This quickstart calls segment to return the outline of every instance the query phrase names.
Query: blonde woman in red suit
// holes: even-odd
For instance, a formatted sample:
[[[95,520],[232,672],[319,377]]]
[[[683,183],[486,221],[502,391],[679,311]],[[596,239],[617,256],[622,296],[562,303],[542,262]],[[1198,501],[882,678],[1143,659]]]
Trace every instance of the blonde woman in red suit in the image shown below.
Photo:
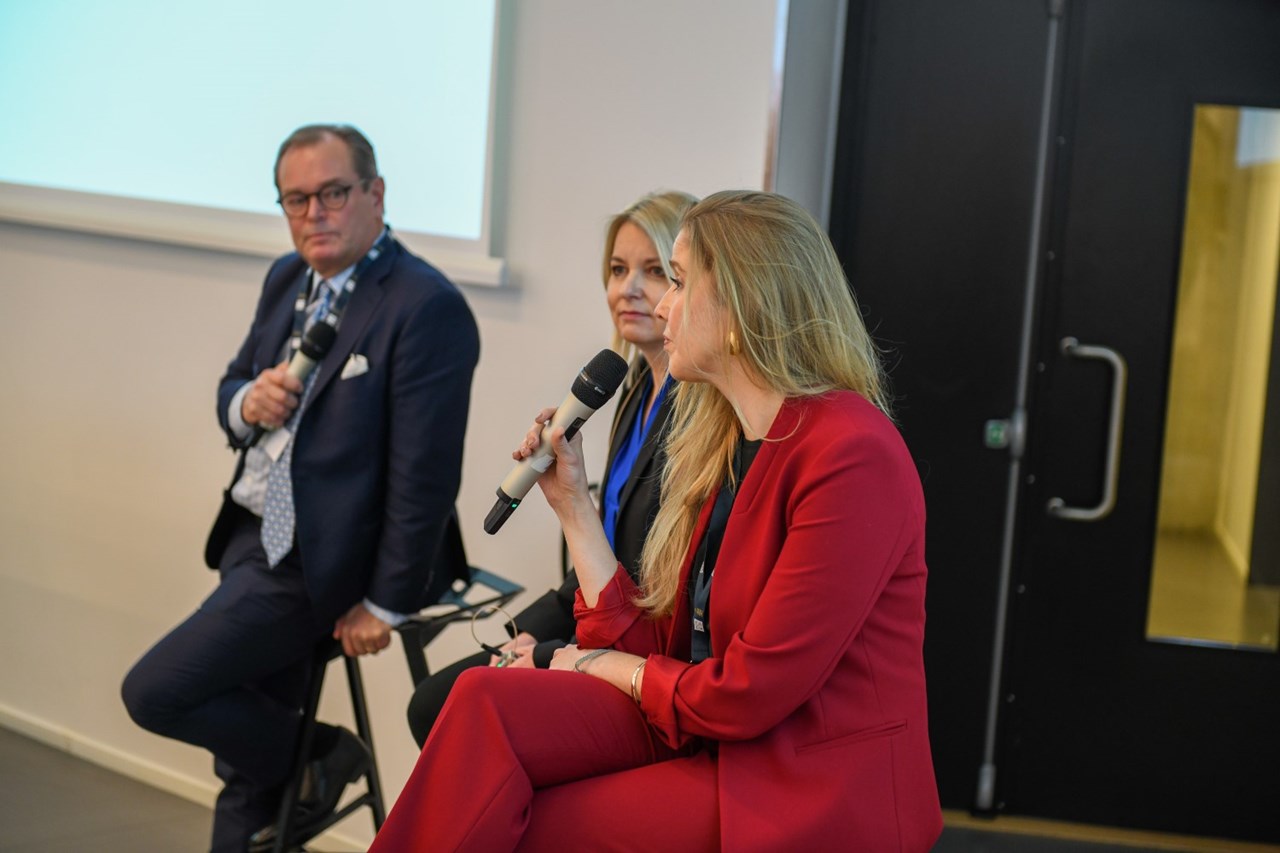
[[[915,466],[886,412],[881,366],[829,242],[809,214],[779,195],[733,191],[709,197],[688,212],[673,252],[673,282],[656,311],[667,323],[665,345],[678,386],[658,517],[646,543],[638,587],[611,554],[587,491],[578,442],[554,435],[559,460],[539,484],[564,528],[581,584],[575,607],[579,644],[558,651],[550,672],[493,673],[475,669],[461,676],[373,852],[452,850],[928,851],[942,830],[929,746],[922,650],[925,617],[924,504]],[[538,438],[534,428],[517,454],[530,453]]]

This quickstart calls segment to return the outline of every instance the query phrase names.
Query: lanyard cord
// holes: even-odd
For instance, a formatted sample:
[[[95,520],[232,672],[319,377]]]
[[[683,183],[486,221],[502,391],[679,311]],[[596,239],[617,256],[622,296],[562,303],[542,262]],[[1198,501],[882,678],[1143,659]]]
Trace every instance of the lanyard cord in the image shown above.
[[[330,305],[326,306],[322,303],[323,312],[318,312],[317,322],[326,322],[336,330],[359,279],[376,260],[396,243],[388,226],[379,239],[364,257],[359,261],[351,275]],[[305,276],[301,284],[295,302],[295,311],[292,331],[289,343],[289,358],[295,353],[300,345],[306,325],[307,317],[306,309],[310,287],[310,276]]]

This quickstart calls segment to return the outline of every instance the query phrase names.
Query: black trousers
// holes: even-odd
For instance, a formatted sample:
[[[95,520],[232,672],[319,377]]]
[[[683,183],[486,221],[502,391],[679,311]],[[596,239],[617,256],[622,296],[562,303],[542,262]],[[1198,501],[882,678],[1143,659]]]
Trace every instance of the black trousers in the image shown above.
[[[420,749],[423,746],[432,727],[459,676],[468,669],[488,666],[491,655],[487,652],[481,652],[456,662],[430,675],[417,686],[408,706],[407,714],[410,730]]]
[[[215,771],[224,784],[215,809],[212,848],[217,853],[246,850],[249,835],[275,819],[283,784],[289,772],[314,645],[332,631],[332,622],[319,620],[312,609],[295,548],[275,569],[268,568],[257,517],[245,512],[232,534],[220,565],[221,582],[198,609],[154,646],[135,665],[123,681],[122,696],[132,719],[147,730],[210,750],[215,760]]]

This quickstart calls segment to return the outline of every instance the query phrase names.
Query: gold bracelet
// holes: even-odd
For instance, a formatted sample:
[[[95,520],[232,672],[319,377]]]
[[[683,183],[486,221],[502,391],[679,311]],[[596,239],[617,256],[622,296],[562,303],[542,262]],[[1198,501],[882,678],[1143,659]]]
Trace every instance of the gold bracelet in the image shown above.
[[[631,696],[636,705],[640,706],[640,696],[638,690],[638,679],[647,662],[647,658],[639,663],[633,671],[630,681],[630,690]]]
[[[598,649],[588,652],[577,660],[573,666],[574,671],[584,673],[582,666],[589,661],[613,650],[607,649]]]

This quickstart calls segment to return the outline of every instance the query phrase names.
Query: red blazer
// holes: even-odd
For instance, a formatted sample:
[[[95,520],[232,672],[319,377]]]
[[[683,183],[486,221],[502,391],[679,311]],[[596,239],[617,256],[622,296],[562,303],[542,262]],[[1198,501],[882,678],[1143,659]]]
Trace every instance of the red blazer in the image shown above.
[[[922,648],[925,618],[924,503],[917,471],[893,423],[852,391],[786,401],[744,480],[729,517],[709,599],[712,657],[696,665],[689,662],[690,618],[687,594],[679,594],[673,617],[650,619],[631,603],[637,590],[621,568],[591,610],[577,597],[578,637],[583,648],[609,647],[648,656],[642,691],[642,710],[665,743],[678,748],[703,739],[718,742],[721,841],[725,850],[779,850],[927,851],[940,835],[942,823],[929,746]],[[704,507],[681,572],[686,585],[693,553],[711,515],[712,498]]]

